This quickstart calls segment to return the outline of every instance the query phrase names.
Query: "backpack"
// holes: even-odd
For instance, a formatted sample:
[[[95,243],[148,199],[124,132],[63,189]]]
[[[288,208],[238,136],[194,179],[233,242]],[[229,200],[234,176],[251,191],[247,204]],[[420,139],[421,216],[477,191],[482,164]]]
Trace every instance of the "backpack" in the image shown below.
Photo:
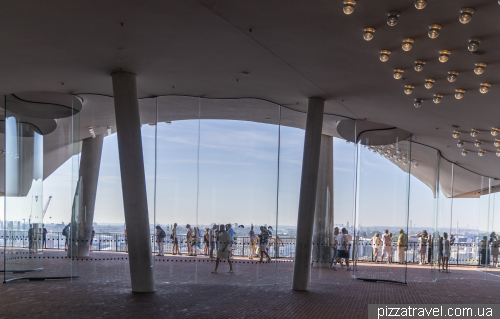
[[[166,234],[164,230],[161,230],[160,235],[159,234],[160,238],[165,238],[166,236]]]
[[[65,228],[67,227],[63,228],[62,233],[63,236],[67,236],[67,228]]]

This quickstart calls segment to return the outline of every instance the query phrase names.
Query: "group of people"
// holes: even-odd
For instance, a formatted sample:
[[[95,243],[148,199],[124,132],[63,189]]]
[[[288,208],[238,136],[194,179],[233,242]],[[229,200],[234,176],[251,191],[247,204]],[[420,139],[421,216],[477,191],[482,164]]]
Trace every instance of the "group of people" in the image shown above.
[[[382,263],[387,254],[387,263],[393,263],[392,256],[393,234],[386,229],[381,237],[379,233],[376,233],[370,240],[372,243],[373,253],[372,257],[372,261],[378,262],[378,256],[381,252],[381,258],[380,262]],[[405,234],[403,229],[400,229],[397,243],[398,255],[398,263],[402,264],[406,263],[404,257],[404,253],[407,249],[408,243],[408,238],[407,234]]]
[[[490,254],[488,254],[488,246],[490,250],[492,262],[491,267],[498,267],[498,258],[500,251],[500,235],[498,235],[494,232],[491,232],[489,240],[487,236],[483,236],[483,238],[480,242],[481,246],[481,263],[480,261],[481,266],[486,267],[486,265],[490,265]]]

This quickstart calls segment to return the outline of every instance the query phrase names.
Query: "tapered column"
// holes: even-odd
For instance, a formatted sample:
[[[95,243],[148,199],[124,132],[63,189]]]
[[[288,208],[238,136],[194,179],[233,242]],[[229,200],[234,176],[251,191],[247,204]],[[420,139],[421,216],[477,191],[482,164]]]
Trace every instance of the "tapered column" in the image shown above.
[[[330,244],[332,239],[334,210],[333,207],[333,136],[322,135],[321,140],[321,146],[316,201],[316,206],[314,220],[312,255],[313,267],[329,267],[333,252]]]
[[[155,288],[153,267],[150,242],[150,235],[146,188],[140,125],[140,119],[137,93],[136,78],[135,74],[124,72],[117,72],[112,75],[118,145],[121,175],[123,199],[128,242],[129,262],[132,291],[137,292],[154,292]]]
[[[80,164],[80,174],[82,189],[82,209],[78,227],[78,257],[84,257],[89,256],[89,249],[91,237],[94,213],[97,188],[104,135],[99,135],[94,138],[88,138],[83,140]]]
[[[308,288],[311,257],[312,241],[318,177],[318,172],[320,157],[321,141],[323,120],[324,100],[319,98],[309,98],[308,103],[308,108],[304,146],[302,170],[297,226],[296,247],[292,288],[295,290],[307,290]]]

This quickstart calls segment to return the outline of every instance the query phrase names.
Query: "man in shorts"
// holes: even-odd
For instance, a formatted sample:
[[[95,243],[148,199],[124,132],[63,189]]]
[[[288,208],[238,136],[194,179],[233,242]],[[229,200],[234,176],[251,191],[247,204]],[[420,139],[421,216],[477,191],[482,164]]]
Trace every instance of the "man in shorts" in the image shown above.
[[[255,254],[256,246],[256,235],[253,229],[254,226],[252,224],[249,234],[249,256],[248,254],[249,259],[253,259]]]
[[[226,233],[225,227],[224,225],[220,225],[218,239],[218,244],[216,264],[215,269],[212,273],[217,275],[217,270],[221,259],[227,259],[230,267],[229,273],[233,272],[231,259],[230,258],[230,252],[231,236],[227,231]]]
[[[389,234],[389,230],[388,232],[387,228],[382,236],[383,249],[382,254],[381,261],[382,263],[385,256],[386,251],[387,253],[387,263],[391,263],[392,243],[392,238]]]
[[[344,258],[347,266],[347,271],[353,270],[352,269],[349,265],[349,243],[347,235],[347,229],[343,227],[340,235],[339,233],[338,240],[337,253],[337,257],[334,262],[332,268],[332,269],[337,270],[336,265],[342,258]]]
[[[172,255],[176,255],[177,254],[181,255],[180,251],[179,250],[178,240],[177,236],[177,232],[176,227],[177,229],[177,223],[174,223],[171,234],[172,244],[173,242],[172,249]],[[176,251],[178,252],[175,252]]]

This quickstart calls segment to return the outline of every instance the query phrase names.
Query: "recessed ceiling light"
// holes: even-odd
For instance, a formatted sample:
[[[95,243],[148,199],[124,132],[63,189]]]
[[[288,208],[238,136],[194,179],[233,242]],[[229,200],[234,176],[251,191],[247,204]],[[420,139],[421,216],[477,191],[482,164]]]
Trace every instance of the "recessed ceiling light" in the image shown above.
[[[471,131],[470,135],[473,137],[477,137],[477,136],[479,132],[479,131],[475,129],[471,129]]]
[[[491,133],[492,136],[497,136],[499,132],[499,128],[494,128],[496,127],[492,128]]]
[[[486,151],[484,150],[479,150],[478,154],[480,157],[484,156],[484,155]]]
[[[464,156],[466,156],[469,151],[464,149],[464,151],[463,149],[461,155]]]
[[[454,131],[452,135],[454,139],[455,138],[458,138],[460,133],[459,131]]]
[[[416,108],[420,108],[422,106],[423,100],[421,99],[414,99],[414,105]]]

